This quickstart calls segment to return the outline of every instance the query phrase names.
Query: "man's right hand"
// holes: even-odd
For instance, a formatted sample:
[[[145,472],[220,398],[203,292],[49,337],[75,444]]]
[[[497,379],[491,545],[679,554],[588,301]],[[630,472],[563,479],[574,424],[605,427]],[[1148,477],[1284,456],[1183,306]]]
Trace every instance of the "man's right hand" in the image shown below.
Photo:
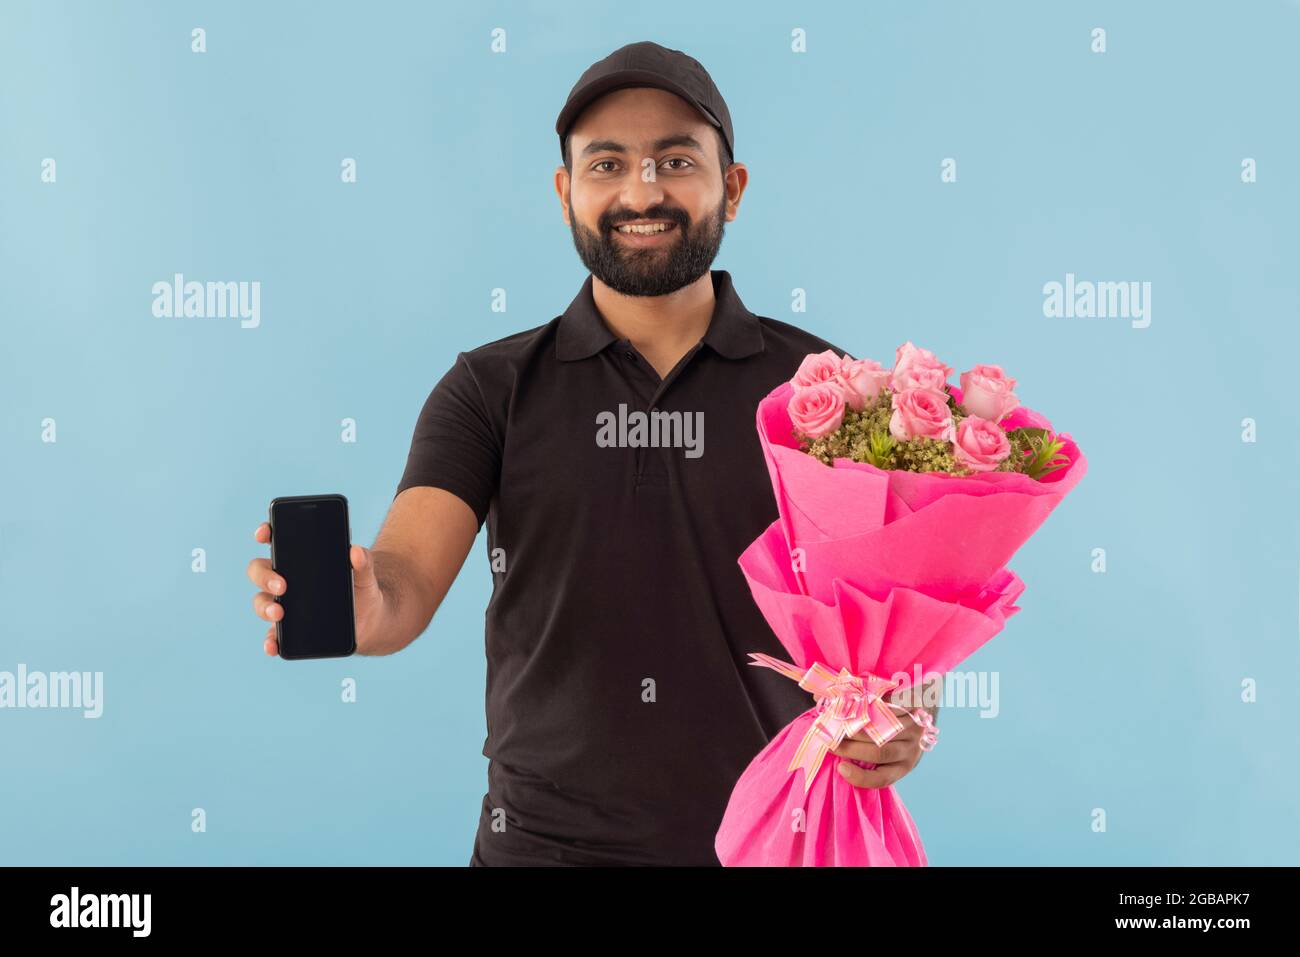
[[[373,558],[368,549],[355,544],[350,547],[350,560],[353,571],[354,615],[358,651],[363,647],[364,639],[383,616],[383,596],[374,573]],[[283,619],[284,609],[274,598],[285,594],[288,584],[283,576],[273,570],[269,558],[254,558],[248,563],[247,574],[258,590],[253,599],[254,612],[261,618],[271,622],[264,643],[266,655],[278,656],[279,652],[275,623]],[[271,526],[264,521],[255,530],[254,539],[265,544],[271,542]]]

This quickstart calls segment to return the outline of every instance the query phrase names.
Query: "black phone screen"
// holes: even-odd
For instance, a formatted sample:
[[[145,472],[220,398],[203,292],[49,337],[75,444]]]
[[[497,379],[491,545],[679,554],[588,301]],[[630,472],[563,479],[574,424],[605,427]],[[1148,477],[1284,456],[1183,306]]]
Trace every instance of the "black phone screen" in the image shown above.
[[[355,652],[352,570],[349,556],[350,533],[346,499],[341,494],[277,498],[270,505],[272,568],[285,578],[285,593],[274,598],[283,607],[283,617],[275,623],[281,658],[292,659],[348,656]]]

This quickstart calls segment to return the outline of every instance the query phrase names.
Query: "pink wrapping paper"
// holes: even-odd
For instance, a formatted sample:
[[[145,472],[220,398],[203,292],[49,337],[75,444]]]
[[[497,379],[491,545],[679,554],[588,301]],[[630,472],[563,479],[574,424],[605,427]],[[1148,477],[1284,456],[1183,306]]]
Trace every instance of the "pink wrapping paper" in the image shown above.
[[[780,516],[738,559],[757,605],[795,665],[803,671],[818,661],[832,669],[902,678],[901,687],[909,687],[918,669],[926,677],[952,669],[1002,629],[1025,585],[1005,564],[1086,472],[1086,460],[1069,436],[1061,434],[1069,464],[1037,480],[1015,473],[988,473],[967,477],[887,471],[841,458],[832,469],[798,449],[786,410],[792,388],[787,382],[759,402],[757,424]],[[791,759],[819,710],[810,696],[810,708],[788,725],[751,761],[734,788],[714,843],[720,861],[727,866],[783,865],[918,866],[928,863],[918,831],[894,788],[859,788],[838,775],[839,756],[828,753],[806,789],[803,770],[790,770]],[[1021,407],[1003,423],[1009,429],[1027,425],[1052,428],[1041,415]],[[793,550],[802,548],[801,561],[792,561]],[[791,680],[773,671],[768,680]],[[948,387],[960,402],[961,390]]]
[[[757,413],[758,429],[787,542],[803,551],[804,572],[796,572],[801,591],[830,602],[833,578],[843,576],[875,595],[900,584],[951,600],[977,593],[1037,529],[1086,471],[1086,459],[1066,432],[1060,435],[1070,464],[1037,480],[1019,473],[994,472],[967,476],[882,470],[841,457],[832,469],[798,449],[786,408],[793,388],[786,382],[761,401]],[[1012,413],[1003,424],[1008,430],[1027,425],[1050,428],[1050,421],[1023,406]],[[950,386],[949,390],[960,403],[961,390]]]

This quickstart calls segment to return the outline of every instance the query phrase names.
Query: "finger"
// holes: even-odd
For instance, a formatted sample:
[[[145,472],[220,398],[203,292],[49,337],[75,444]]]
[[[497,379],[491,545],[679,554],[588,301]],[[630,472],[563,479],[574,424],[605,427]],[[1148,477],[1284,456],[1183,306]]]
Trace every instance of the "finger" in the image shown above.
[[[369,550],[359,545],[352,545],[350,549],[350,561],[354,571],[353,578],[354,589],[378,589],[378,584],[374,573],[373,556]]]
[[[266,591],[276,595],[283,595],[287,587],[285,579],[273,569],[268,558],[256,558],[249,561],[247,568],[247,575],[254,585]]]
[[[909,710],[919,707],[928,708],[937,702],[942,693],[942,675],[934,675],[919,686],[913,684],[895,690],[887,696],[887,700]]]
[[[247,576],[253,584],[266,591],[267,582],[273,575],[273,569],[268,558],[255,558],[250,560],[246,568]]]
[[[883,764],[911,758],[920,750],[922,731],[920,726],[909,720],[899,732],[882,745],[876,746],[864,732],[845,738],[839,748],[832,749],[831,753],[849,758]]]
[[[837,771],[850,783],[856,787],[879,788],[890,786],[900,778],[904,770],[900,763],[884,765],[874,769],[863,768],[846,761],[838,761]]]
[[[275,601],[273,596],[265,592],[259,592],[254,595],[253,602],[255,613],[260,617],[268,621],[274,622],[282,620],[284,616],[284,607]]]
[[[285,590],[286,584],[282,576],[275,572],[268,558],[253,558],[248,564],[246,569],[249,579],[260,588],[281,595]]]
[[[846,737],[837,748],[829,749],[831,753],[843,758],[867,762],[878,762],[882,760],[880,747],[869,741],[864,742]]]
[[[851,742],[847,739],[837,748],[829,752],[845,758],[879,764],[884,764],[913,759],[920,751],[920,743],[919,738],[900,741],[894,738],[880,747],[870,743]]]
[[[270,656],[279,656],[278,642],[273,635],[269,635],[264,642],[264,649],[266,654]]]
[[[913,762],[918,758],[921,751],[919,738],[901,741],[893,739],[881,748],[881,756],[876,763],[882,766],[897,762]]]
[[[911,718],[904,719],[900,716],[902,724],[901,730],[888,740],[893,741],[906,741],[920,738],[922,731],[921,727]],[[874,743],[865,728],[850,736],[846,736],[845,740],[868,742]]]
[[[910,710],[923,704],[924,689],[913,686],[908,686],[891,693],[886,699],[891,703]]]
[[[897,743],[907,745],[915,744],[919,742],[923,731],[922,727],[909,717],[903,719],[903,729],[897,734],[890,739],[890,743]]]
[[[256,541],[263,543],[269,543],[271,539],[271,527],[268,522],[262,522],[255,530],[254,537]]]

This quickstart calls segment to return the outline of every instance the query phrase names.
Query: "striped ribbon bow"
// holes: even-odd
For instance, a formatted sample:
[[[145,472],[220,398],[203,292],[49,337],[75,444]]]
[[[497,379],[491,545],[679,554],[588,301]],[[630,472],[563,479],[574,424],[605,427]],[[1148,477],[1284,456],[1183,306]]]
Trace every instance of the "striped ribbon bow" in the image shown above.
[[[819,713],[802,740],[787,770],[805,769],[805,795],[827,752],[839,746],[843,739],[864,730],[879,747],[895,736],[905,727],[893,709],[903,711],[923,728],[921,749],[928,752],[936,742],[938,731],[929,712],[919,707],[909,711],[902,706],[884,700],[884,695],[901,686],[902,681],[892,681],[869,672],[858,676],[843,668],[837,673],[820,662],[815,662],[806,672],[791,664],[762,653],[750,653],[751,665],[771,668],[798,682],[800,686],[814,695]]]

